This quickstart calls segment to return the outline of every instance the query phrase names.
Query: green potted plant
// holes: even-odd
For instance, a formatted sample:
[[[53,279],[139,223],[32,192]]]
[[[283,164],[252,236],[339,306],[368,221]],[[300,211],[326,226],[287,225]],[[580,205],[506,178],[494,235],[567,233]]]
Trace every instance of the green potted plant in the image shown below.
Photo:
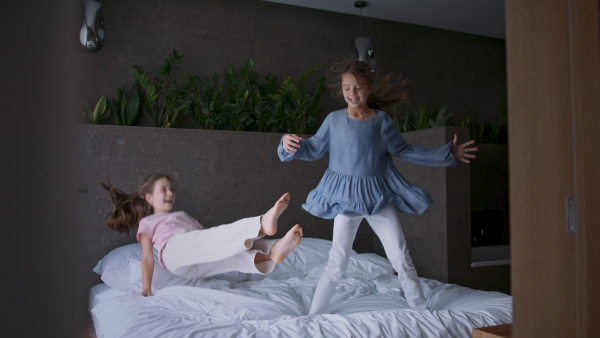
[[[131,73],[136,79],[143,89],[142,101],[149,114],[155,119],[156,126],[165,128],[174,127],[179,120],[188,112],[190,102],[186,99],[187,89],[182,85],[173,79],[174,72],[179,68],[183,60],[184,54],[179,55],[175,49],[165,60],[157,70],[158,75],[154,76],[152,80],[146,75],[142,67],[138,65],[134,65],[135,71]]]
[[[250,59],[237,71],[232,67],[224,71],[224,78],[228,94],[226,106],[226,113],[229,129],[239,131],[246,130],[254,121],[253,117],[262,106],[262,100],[260,96],[257,83],[258,75],[253,69],[256,64],[254,60]]]
[[[321,110],[318,106],[321,96],[326,89],[324,82],[324,76],[318,79],[315,89],[311,92],[307,91],[304,84],[307,78],[320,68],[314,67],[304,73],[299,79],[296,84],[292,84],[291,77],[286,78],[281,85],[279,91],[273,99],[279,105],[283,106],[284,117],[287,122],[287,132],[301,134],[308,133],[316,131],[317,117]]]
[[[132,87],[129,97],[125,93],[124,89],[119,88],[117,98],[112,100],[111,109],[115,118],[116,125],[127,126],[132,126],[136,124],[141,120],[142,116],[140,108],[140,100],[137,82],[135,82]]]
[[[103,95],[99,100],[93,109],[91,109],[86,101],[83,101],[80,106],[82,112],[84,116],[88,119],[89,123],[94,124],[99,124],[101,120],[102,120],[109,116],[110,110],[107,104],[107,98]]]
[[[214,74],[211,76],[206,76],[188,75],[188,81],[187,86],[188,90],[189,112],[191,117],[196,123],[196,127],[200,129],[206,129],[210,130],[219,129],[225,120],[225,101],[223,97],[224,83],[218,75]]]
[[[445,126],[449,125],[449,120],[455,113],[451,113],[447,114],[447,105],[444,106],[437,111],[428,107],[423,104],[417,105],[408,105],[403,113],[399,108],[399,104],[392,107],[392,115],[395,120],[396,126],[400,132],[405,132],[430,128]]]
[[[280,86],[280,81],[276,76],[268,74],[264,77],[265,83],[258,83],[259,97],[261,98],[259,107],[254,111],[254,121],[256,126],[256,130],[260,132],[280,132],[284,130],[285,120],[285,113],[282,112],[284,108],[281,100],[277,93]]]

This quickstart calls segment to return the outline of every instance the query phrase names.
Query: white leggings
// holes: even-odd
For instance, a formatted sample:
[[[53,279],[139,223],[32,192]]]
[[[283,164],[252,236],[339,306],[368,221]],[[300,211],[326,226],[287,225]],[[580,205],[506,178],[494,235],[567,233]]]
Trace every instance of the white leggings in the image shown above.
[[[418,277],[408,250],[403,232],[401,228],[396,209],[391,205],[375,215],[345,216],[340,214],[334,218],[333,242],[328,261],[316,289],[309,314],[320,314],[327,310],[329,304],[339,280],[346,269],[349,259],[349,253],[352,249],[352,245],[361,221],[365,218],[381,241],[387,256],[396,271],[406,298],[411,309],[427,309],[426,303]]]
[[[261,227],[260,220],[261,216],[257,216],[240,220],[232,223],[201,230],[196,230],[175,235],[168,242],[162,254],[163,261],[169,271],[176,275],[191,278],[204,278],[231,271],[238,271],[246,273],[269,274],[274,268],[275,264],[271,259],[256,264],[254,260],[257,253],[268,254],[276,240],[268,240],[258,237]]]

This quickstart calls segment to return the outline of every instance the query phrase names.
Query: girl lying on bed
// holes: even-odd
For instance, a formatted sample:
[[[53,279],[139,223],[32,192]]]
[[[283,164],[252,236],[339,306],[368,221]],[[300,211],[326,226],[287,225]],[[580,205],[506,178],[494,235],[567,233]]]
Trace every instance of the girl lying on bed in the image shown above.
[[[261,239],[266,235],[274,235],[277,230],[277,220],[289,203],[290,195],[286,192],[265,215],[242,219],[230,224],[204,229],[197,220],[182,211],[172,212],[175,196],[171,178],[164,174],[152,174],[145,179],[138,192],[127,195],[109,183],[100,185],[110,193],[115,208],[107,220],[107,226],[119,232],[128,232],[137,227],[137,240],[142,244],[142,277],[143,289],[140,296],[152,296],[151,286],[154,269],[154,249],[156,249],[161,266],[176,275],[188,278],[204,278],[231,271],[238,271],[246,273],[269,274],[274,268],[275,264],[282,262],[292,250],[300,244],[303,236],[302,228],[297,224],[280,240]]]

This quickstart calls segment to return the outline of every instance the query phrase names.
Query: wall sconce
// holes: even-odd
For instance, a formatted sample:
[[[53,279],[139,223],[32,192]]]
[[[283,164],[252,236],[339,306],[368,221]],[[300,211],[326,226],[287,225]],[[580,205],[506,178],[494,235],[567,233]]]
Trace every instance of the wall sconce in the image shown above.
[[[99,0],[83,0],[84,8],[84,19],[82,28],[79,36],[81,44],[89,51],[96,51],[100,50],[104,43],[104,22],[102,10],[102,5]]]
[[[371,69],[371,72],[375,72],[376,65],[375,56],[373,45],[369,37],[362,35],[362,9],[368,5],[368,1],[355,1],[354,6],[360,9],[360,35],[356,36],[349,50],[348,57],[362,61],[363,61],[369,64]]]

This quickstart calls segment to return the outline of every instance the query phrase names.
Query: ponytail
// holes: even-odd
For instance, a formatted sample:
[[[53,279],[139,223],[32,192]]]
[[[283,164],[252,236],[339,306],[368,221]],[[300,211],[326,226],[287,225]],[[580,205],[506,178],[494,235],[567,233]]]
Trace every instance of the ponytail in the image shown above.
[[[371,93],[367,101],[367,106],[376,109],[384,109],[392,106],[393,104],[401,102],[406,102],[408,97],[407,93],[403,88],[408,83],[408,79],[404,79],[392,82],[391,74],[387,74],[383,80],[372,88]]]
[[[107,217],[106,223],[112,229],[118,232],[127,233],[132,229],[138,227],[141,219],[154,213],[154,209],[145,199],[145,195],[153,192],[155,182],[160,179],[165,178],[172,182],[173,180],[166,174],[155,173],[150,175],[145,178],[138,192],[127,195],[122,191],[112,186],[108,179],[108,184],[100,183],[101,187],[109,192],[113,203],[113,211]]]
[[[113,210],[107,217],[106,224],[112,229],[118,232],[128,234],[131,229],[138,227],[139,222],[142,218],[152,214],[154,210],[141,195],[137,193],[127,195],[122,191],[112,186],[109,180],[108,185],[100,183],[101,187],[108,191],[111,197],[113,204]]]

